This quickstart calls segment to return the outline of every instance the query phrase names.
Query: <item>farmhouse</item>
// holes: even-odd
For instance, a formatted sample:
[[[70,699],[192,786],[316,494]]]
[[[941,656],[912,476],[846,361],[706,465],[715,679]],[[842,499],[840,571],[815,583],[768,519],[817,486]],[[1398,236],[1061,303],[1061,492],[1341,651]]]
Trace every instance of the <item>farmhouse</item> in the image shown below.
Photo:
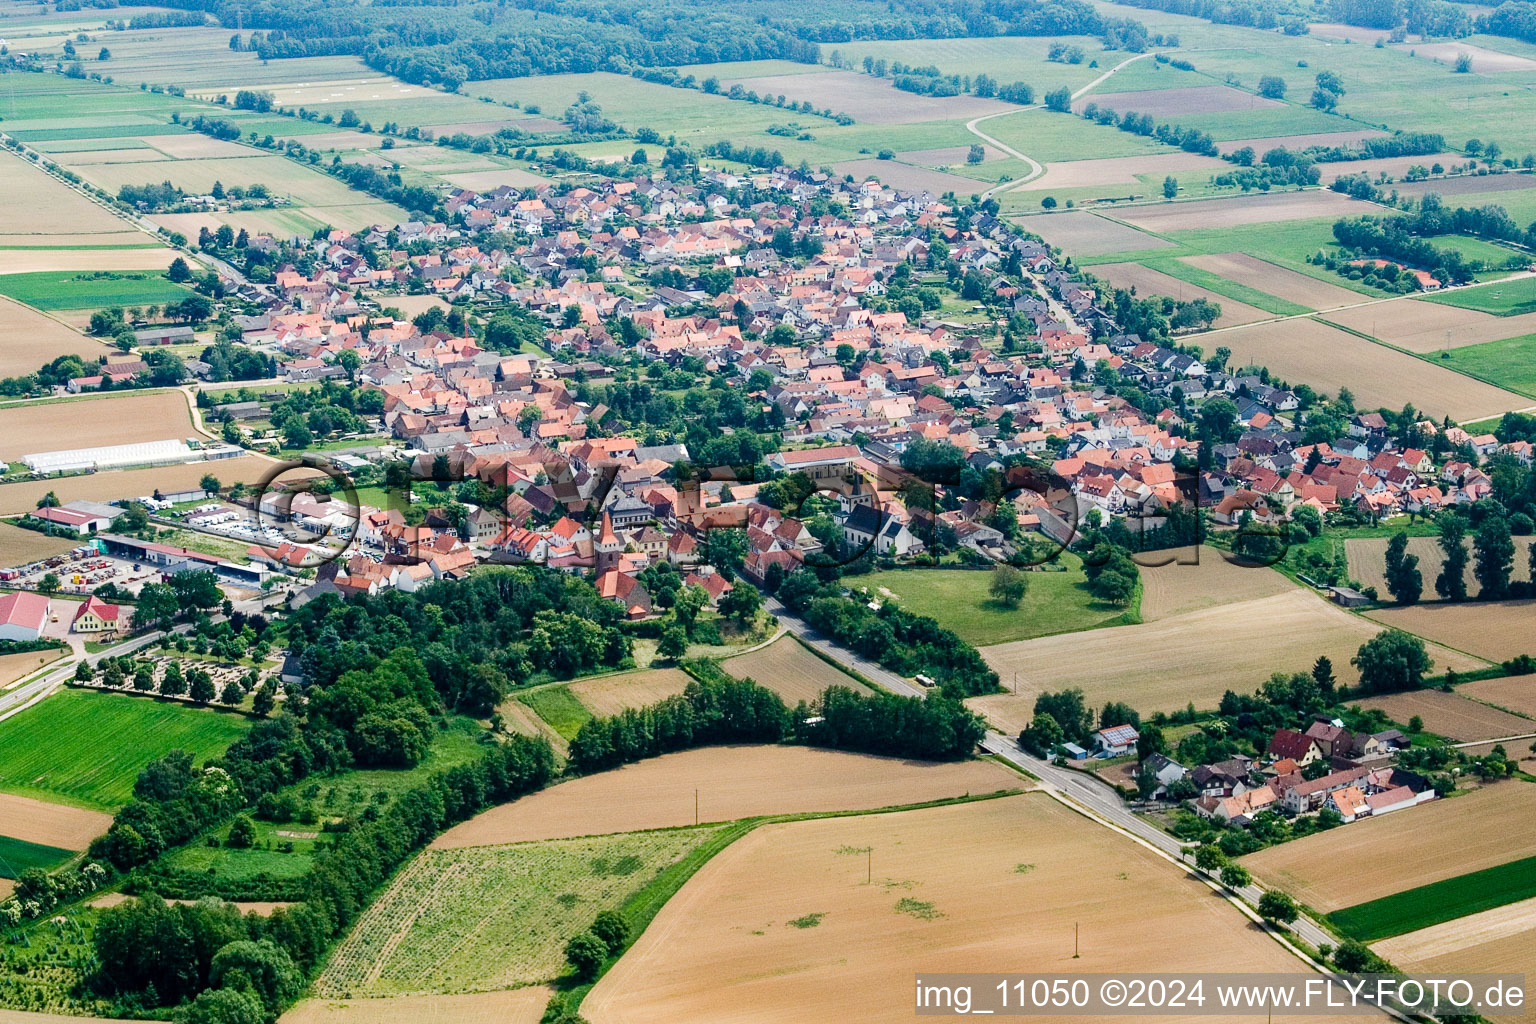
[[[1306,766],[1324,755],[1316,739],[1310,736],[1293,730],[1279,729],[1274,734],[1266,751],[1266,755],[1274,760],[1290,759],[1300,766]]]
[[[108,603],[93,595],[80,605],[71,625],[73,631],[79,633],[98,633],[116,630],[123,621],[121,606]]]
[[[51,604],[46,596],[25,592],[14,592],[0,597],[0,640],[6,640],[26,642],[40,639],[43,631],[50,618]]]

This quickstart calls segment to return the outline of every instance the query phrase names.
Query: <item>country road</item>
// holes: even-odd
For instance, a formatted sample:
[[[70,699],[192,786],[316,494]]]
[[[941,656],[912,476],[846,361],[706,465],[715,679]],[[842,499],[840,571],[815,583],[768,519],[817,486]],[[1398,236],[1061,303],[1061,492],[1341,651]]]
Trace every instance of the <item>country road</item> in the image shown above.
[[[980,130],[977,126],[984,121],[1017,113],[1023,110],[1042,109],[1041,103],[981,116],[973,119],[966,124],[967,131],[1003,152],[1028,164],[1031,169],[1025,176],[1001,183],[983,193],[983,198],[989,198],[995,194],[1012,190],[1030,181],[1044,173],[1044,166],[1026,154]],[[1130,57],[1104,72],[1086,85],[1070,95],[1074,101],[1092,90],[1129,64],[1153,56],[1150,52]]]
[[[1115,790],[1093,776],[1061,767],[1025,752],[1013,738],[989,729],[981,745],[985,751],[1006,761],[1038,780],[1043,790],[1053,798],[1193,872],[1193,864],[1184,857],[1194,849],[1133,813]],[[820,652],[892,692],[907,696],[926,697],[926,690],[822,636],[772,596],[765,596],[765,606],[789,631]],[[1265,891],[1255,883],[1240,890],[1241,900],[1214,881],[1201,877],[1204,882],[1220,893],[1250,919],[1259,920],[1253,909]],[[1295,935],[1314,948],[1325,943],[1337,946],[1338,939],[1304,914],[1290,928]],[[1283,933],[1275,936],[1301,959],[1313,964],[1310,956],[1287,941]]]

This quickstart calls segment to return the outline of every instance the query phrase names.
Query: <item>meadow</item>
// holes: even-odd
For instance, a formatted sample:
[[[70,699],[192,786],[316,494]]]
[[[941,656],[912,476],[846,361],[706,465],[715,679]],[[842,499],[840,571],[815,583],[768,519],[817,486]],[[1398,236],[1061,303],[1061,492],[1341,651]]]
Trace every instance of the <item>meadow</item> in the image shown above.
[[[336,950],[315,989],[322,996],[373,996],[400,993],[486,991],[554,979],[565,971],[563,946],[604,910],[617,910],[676,863],[720,836],[721,827],[701,827],[557,840],[504,846],[425,850],[404,868]]]
[[[64,271],[0,274],[0,294],[42,310],[69,310],[166,304],[179,301],[192,293],[189,289],[171,282],[161,274],[145,271]]]
[[[199,761],[221,754],[249,728],[250,720],[242,715],[139,697],[66,689],[13,717],[0,732],[0,791],[109,812],[131,799],[134,781],[144,764],[176,748],[188,751]]]
[[[1433,294],[1425,297],[1425,301],[1481,311],[1498,316],[1508,316],[1536,312],[1536,276],[1501,281],[1466,289],[1461,289],[1442,294]]]
[[[1458,371],[1519,393],[1536,397],[1536,333],[1452,349],[1440,357],[1442,363]]]
[[[1523,859],[1449,878],[1364,903],[1334,911],[1328,915],[1329,921],[1343,933],[1364,942],[1373,942],[1527,899],[1536,897],[1536,856]]]
[[[563,738],[568,741],[574,738],[581,727],[594,714],[571,691],[569,686],[562,684],[541,687],[518,695],[518,699],[530,708]]]
[[[891,601],[908,610],[934,619],[972,645],[990,645],[1117,624],[1134,616],[1134,612],[1099,601],[1089,592],[1079,558],[1065,552],[1044,571],[1024,573],[1029,588],[1018,608],[1010,608],[993,599],[988,592],[994,575],[989,571],[931,569],[889,571],[849,578],[848,586],[867,589],[872,600]],[[1050,571],[1060,564],[1066,571]]]

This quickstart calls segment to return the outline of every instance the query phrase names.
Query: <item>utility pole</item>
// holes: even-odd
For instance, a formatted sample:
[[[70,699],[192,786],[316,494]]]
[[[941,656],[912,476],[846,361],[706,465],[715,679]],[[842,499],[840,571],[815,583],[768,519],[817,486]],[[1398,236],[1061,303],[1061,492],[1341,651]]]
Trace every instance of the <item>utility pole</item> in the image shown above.
[[[695,825],[698,826],[700,817],[699,808],[699,791],[697,787],[695,790]]]
[[[866,849],[867,857],[867,880],[866,884],[872,884],[872,846]]]
[[[1075,922],[1074,925],[1074,953],[1073,958],[1076,959],[1080,958],[1079,939],[1079,923]]]

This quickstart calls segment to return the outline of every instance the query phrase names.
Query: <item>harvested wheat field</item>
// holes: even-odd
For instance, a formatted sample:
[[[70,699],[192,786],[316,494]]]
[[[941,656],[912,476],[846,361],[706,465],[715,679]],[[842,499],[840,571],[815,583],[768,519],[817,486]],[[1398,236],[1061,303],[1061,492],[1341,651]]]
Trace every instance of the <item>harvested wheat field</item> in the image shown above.
[[[1536,720],[1536,675],[1519,675],[1478,681],[1459,685],[1456,689],[1458,693]]]
[[[1274,672],[1308,671],[1319,655],[1328,655],[1344,682],[1356,681],[1348,663],[1363,643],[1380,630],[1306,591],[1293,588],[1277,595],[1197,610],[1148,623],[1053,636],[979,648],[989,665],[1007,682],[1018,672],[1019,693],[971,699],[972,708],[986,707],[1000,727],[1026,724],[1036,696],[1042,692],[1081,686],[1090,704],[1097,706],[1111,700],[1125,701],[1145,716],[1158,711],[1173,712],[1192,702],[1198,708],[1214,708],[1225,691],[1252,692]],[[1438,671],[1450,666],[1460,670],[1481,665],[1478,660],[1433,646],[1429,649]]]
[[[1414,56],[1453,67],[1460,56],[1464,53],[1472,58],[1471,73],[1484,74],[1511,71],[1528,71],[1536,68],[1536,60],[1474,45],[1459,40],[1448,42],[1416,43],[1411,47]],[[1411,49],[1405,44],[1399,44],[1395,49]]]
[[[963,196],[983,190],[988,183],[953,173],[888,160],[865,159],[835,163],[832,168],[838,175],[851,175],[857,181],[875,177],[884,185],[899,189],[913,191],[929,191],[938,196],[951,191]]]
[[[1260,880],[1283,889],[1318,911],[1329,912],[1528,856],[1536,838],[1536,785],[1509,781],[1382,816],[1357,821],[1344,828],[1291,841],[1241,858],[1241,862]],[[1362,870],[1360,865],[1380,861],[1383,851],[1392,851],[1389,870]]]
[[[1522,654],[1536,654],[1536,600],[1513,601],[1422,604],[1403,608],[1388,608],[1370,613],[1370,617],[1388,626],[1409,631],[1434,642],[1447,645],[1491,661],[1504,661]]]
[[[62,1015],[15,1010],[0,1008],[0,1024],[83,1024],[102,1019],[69,1015]],[[140,1024],[166,1024],[160,1021],[145,1021]],[[0,893],[0,895],[9,894],[7,890]],[[0,880],[8,884],[10,880]]]
[[[937,167],[949,165],[963,165],[967,163],[970,150],[968,146],[957,146],[922,150],[904,151],[896,154],[896,158],[904,162],[929,167]],[[1006,159],[1008,155],[991,145],[983,145],[984,157],[983,162]]]
[[[49,536],[0,521],[0,568],[13,567],[72,550],[78,544],[72,538]]]
[[[792,637],[786,635],[766,647],[721,662],[725,671],[738,678],[750,678],[777,693],[792,707],[801,700],[814,701],[830,686],[841,686],[862,694],[869,694],[869,688],[818,657]]]
[[[448,995],[401,996],[388,998],[347,1000],[314,998],[301,1000],[279,1018],[279,1024],[538,1024],[553,992],[548,986],[531,986],[505,991]]]
[[[16,514],[34,509],[38,500],[52,491],[62,503],[80,499],[106,501],[127,497],[134,498],[150,495],[157,489],[171,491],[194,488],[204,474],[213,473],[225,484],[240,482],[255,484],[266,478],[279,463],[258,456],[251,455],[212,462],[194,462],[181,465],[122,471],[112,471],[61,478],[52,478],[0,485],[0,514]],[[283,475],[283,480],[293,479],[306,473],[301,470]]]
[[[755,1024],[797,1024],[808,1020],[882,1024],[911,1016],[913,971],[1296,971],[1296,961],[1228,903],[1170,863],[1039,793],[907,812],[807,821],[763,827],[744,837],[706,864],[666,905],[635,944],[589,993],[580,1010],[594,1024],[673,1024],[686,1021],[751,1021]],[[1053,1022],[1098,1019],[1051,1014]],[[1073,959],[1075,926],[1081,957]]]
[[[1091,102],[1102,108],[1109,108],[1121,113],[1134,112],[1161,118],[1171,116],[1281,107],[1284,103],[1223,85],[1115,93],[1092,93],[1073,103],[1073,111],[1079,113]]]
[[[1382,137],[1388,133],[1379,130],[1367,129],[1351,131],[1304,134],[1299,135],[1263,137],[1217,142],[1223,153],[1228,153],[1244,147],[1251,147],[1259,157],[1270,149],[1281,147],[1294,151],[1298,151],[1314,146],[1334,147],[1339,146],[1351,146],[1367,138]]]
[[[1386,39],[1390,33],[1383,29],[1350,25],[1341,23],[1314,23],[1309,26],[1309,34],[1315,36],[1325,36],[1342,40],[1346,39],[1356,43],[1368,43],[1373,44],[1379,39]]]
[[[1077,255],[1094,255],[1151,250],[1172,247],[1173,243],[1100,216],[1080,211],[1068,211],[1063,213],[1041,214],[1018,218],[1016,222],[1026,231],[1036,234],[1050,244]]]
[[[0,181],[5,182],[5,188],[0,190],[0,224],[8,236],[35,236],[37,245],[54,244],[50,239],[62,226],[73,234],[120,234],[128,226],[125,222],[23,158],[8,151],[0,151]],[[145,236],[135,232],[136,238],[142,240]]]
[[[0,296],[0,377],[22,375],[35,372],[42,366],[61,356],[73,354],[88,358],[98,358],[109,350],[100,343],[40,312]],[[31,250],[11,250],[19,255],[27,255]]]
[[[141,136],[143,142],[167,156],[176,159],[203,159],[225,157],[241,157],[262,155],[263,151],[231,141],[217,139],[200,133],[185,133]]]
[[[548,179],[517,168],[505,168],[491,171],[480,171],[448,175],[443,179],[461,188],[490,191],[504,185],[519,189],[531,187],[547,183]]]
[[[1359,408],[1401,408],[1410,401],[1435,420],[1447,415],[1457,422],[1495,417],[1505,412],[1530,406],[1530,399],[1481,382],[1351,334],[1311,318],[1243,326],[1214,335],[1201,335],[1196,343],[1209,347],[1219,345],[1232,349],[1232,366],[1266,365],[1273,374],[1292,383],[1305,383],[1333,395],[1343,386],[1353,390]]]
[[[165,270],[176,256],[175,252],[167,248],[150,246],[138,248],[20,249],[0,250],[0,274],[69,271]]]
[[[612,771],[570,780],[486,812],[443,833],[431,847],[445,849],[694,825],[696,790],[699,822],[719,822],[767,814],[870,809],[1029,786],[1025,779],[990,761],[937,764],[790,746],[733,746],[706,748],[662,756]]]
[[[1485,923],[1478,921],[1486,914],[1497,914],[1497,909],[1376,944],[1372,948],[1379,952],[1390,943],[1443,928],[1449,929],[1437,938],[1446,944],[1443,952],[1435,953],[1436,946],[1427,943],[1420,958],[1415,958],[1416,950],[1408,955],[1387,957],[1399,968],[1409,970],[1420,978],[1449,972],[1530,973],[1536,961],[1536,927],[1528,927],[1521,931],[1506,933],[1496,919]],[[1485,1017],[1496,1024],[1530,1024],[1533,1018],[1530,1012],[1520,1013],[1484,1013]],[[1492,937],[1463,946],[1461,935],[1491,935]],[[1456,925],[1467,926],[1461,931],[1453,930]]]
[[[1096,265],[1091,268],[1093,274],[1109,282],[1115,287],[1134,289],[1139,298],[1158,295],[1171,297],[1181,301],[1204,299],[1220,305],[1221,314],[1212,325],[1217,329],[1273,318],[1273,314],[1136,263],[1127,262]]]
[[[1237,283],[1312,309],[1322,309],[1364,301],[1366,297],[1349,289],[1310,277],[1243,253],[1224,253],[1212,255],[1184,257],[1181,261]]]
[[[1019,186],[1020,191],[1047,189],[1120,185],[1141,185],[1140,175],[1162,175],[1182,171],[1226,167],[1226,163],[1218,158],[1182,152],[1121,158],[1109,158],[1048,163],[1043,175]]]
[[[682,693],[692,678],[686,673],[674,667],[613,675],[570,683],[569,690],[595,716],[612,716],[626,709],[643,707]]]
[[[126,444],[143,441],[185,438],[193,432],[186,396],[177,390],[112,394],[106,397],[0,408],[0,460],[14,460],[25,454],[110,444]]]
[[[1455,153],[1444,152],[1426,155],[1373,158],[1356,160],[1327,162],[1318,165],[1321,184],[1328,185],[1339,178],[1351,174],[1362,174],[1373,180],[1378,180],[1378,175],[1385,174],[1389,179],[1402,177],[1414,166],[1430,167],[1437,162],[1448,164],[1455,162],[1461,157]]]
[[[1229,561],[1216,549],[1207,547],[1184,548],[1171,552],[1145,552],[1134,556],[1142,565],[1143,594],[1140,609],[1143,622],[1152,622],[1204,609],[1280,595],[1296,588],[1283,574],[1267,567],[1245,567]],[[1176,560],[1160,566],[1153,558],[1172,554]]]
[[[0,821],[4,822],[4,834],[11,838],[64,850],[83,850],[96,838],[105,834],[112,821],[111,815],[95,811],[49,803],[9,794],[0,794]]]
[[[1198,200],[1150,205],[1122,211],[1119,218],[1135,226],[1158,232],[1224,228],[1252,224],[1328,217],[1336,218],[1370,212],[1378,208],[1330,191],[1298,192],[1236,195],[1229,198]]]
[[[1429,192],[1435,192],[1443,196],[1472,195],[1493,192],[1525,190],[1536,186],[1536,182],[1530,174],[1506,174],[1465,175],[1447,178],[1435,178],[1414,182],[1402,182],[1391,186],[1402,195],[1420,197]]]
[[[510,732],[531,737],[544,736],[563,757],[568,749],[568,742],[541,718],[526,704],[512,696],[495,709],[501,715],[504,728]]]
[[[1457,348],[1536,332],[1536,313],[1499,317],[1476,310],[1405,298],[1326,314],[1322,317],[1330,322],[1370,335],[1388,343],[1419,354],[1433,353],[1448,348]]]
[[[964,120],[987,114],[1020,109],[1017,105],[998,100],[965,95],[946,97],[920,95],[899,90],[890,81],[853,72],[829,70],[822,72],[724,80],[720,84],[723,91],[739,83],[746,90],[777,95],[781,93],[799,102],[809,100],[817,110],[828,109],[849,114],[862,124],[901,124]]]
[[[1351,538],[1344,541],[1350,575],[1364,586],[1375,586],[1384,600],[1390,599],[1385,579],[1385,554],[1389,538]],[[1419,568],[1424,584],[1423,599],[1432,601],[1435,597],[1434,582],[1443,568],[1444,555],[1436,537],[1409,537],[1406,553],[1419,557]],[[1480,587],[1473,573],[1472,539],[1468,537],[1464,542],[1469,554],[1464,576],[1469,594],[1476,595]],[[1524,581],[1530,578],[1529,559],[1517,557],[1511,579]]]
[[[1383,940],[1372,945],[1372,950],[1400,967],[1409,967],[1498,940],[1506,940],[1525,932],[1536,934],[1536,897],[1502,906]],[[1536,947],[1531,947],[1532,960],[1526,962],[1536,962]],[[1478,963],[1478,967],[1466,969],[1495,970]]]
[[[64,651],[60,649],[43,650],[0,655],[0,689],[6,688],[63,656]]]
[[[1437,690],[1422,690],[1369,698],[1358,702],[1362,708],[1383,710],[1395,723],[1406,724],[1415,716],[1421,718],[1427,731],[1458,741],[1476,741],[1536,731],[1536,722],[1480,703],[1458,693],[1449,693]]]

